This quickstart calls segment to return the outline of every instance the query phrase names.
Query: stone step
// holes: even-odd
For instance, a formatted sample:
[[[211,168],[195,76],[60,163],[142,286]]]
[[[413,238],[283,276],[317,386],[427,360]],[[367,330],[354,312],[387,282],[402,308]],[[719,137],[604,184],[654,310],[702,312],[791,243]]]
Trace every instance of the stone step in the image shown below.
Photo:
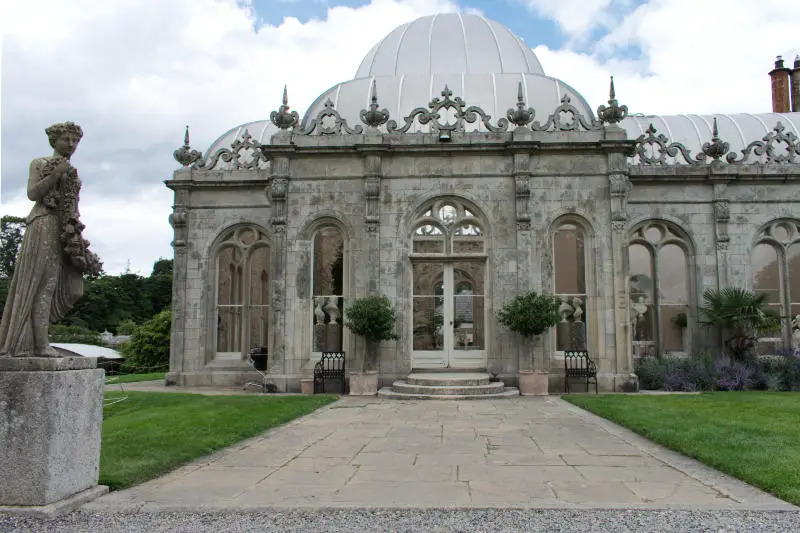
[[[517,388],[507,387],[502,392],[490,394],[417,394],[398,392],[389,387],[384,387],[378,391],[378,397],[386,399],[427,400],[462,400],[501,399],[519,397],[519,391]]]
[[[410,385],[456,387],[487,385],[491,382],[491,377],[488,373],[476,372],[420,372],[410,374],[405,381]]]
[[[495,394],[503,392],[505,388],[504,383],[500,381],[476,385],[429,385],[413,384],[399,379],[392,384],[392,389],[396,392],[412,394],[435,395],[467,395],[490,394]]]

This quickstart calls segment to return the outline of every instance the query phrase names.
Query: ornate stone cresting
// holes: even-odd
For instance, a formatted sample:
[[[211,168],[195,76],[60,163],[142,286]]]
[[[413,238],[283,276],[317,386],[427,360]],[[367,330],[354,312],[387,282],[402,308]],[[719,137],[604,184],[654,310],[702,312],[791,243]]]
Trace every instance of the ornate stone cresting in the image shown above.
[[[415,121],[422,125],[430,124],[431,132],[440,133],[440,137],[447,137],[454,132],[465,133],[465,123],[475,123],[479,119],[485,128],[492,132],[498,132],[507,131],[509,123],[507,119],[503,118],[499,119],[496,125],[490,124],[491,115],[486,114],[479,106],[467,106],[465,101],[459,97],[451,98],[453,93],[446,84],[441,94],[442,98],[435,98],[428,104],[428,108],[420,107],[413,109],[409,115],[404,118],[405,124],[400,128],[394,120],[387,121],[387,131],[391,133],[407,133],[413,125]],[[439,112],[444,110],[451,112],[456,120],[452,123],[448,122],[444,123],[440,122],[441,116]]]
[[[760,140],[752,142],[743,149],[740,156],[735,152],[728,152],[730,145],[719,137],[717,122],[715,117],[711,141],[702,144],[702,152],[693,157],[690,151],[682,143],[670,142],[666,136],[657,132],[652,122],[645,133],[637,138],[633,157],[638,158],[638,165],[644,166],[661,165],[680,165],[723,164],[723,155],[727,164],[735,165],[752,164],[800,164],[800,143],[797,136],[791,132],[784,132],[785,128],[779,120],[774,129]]]
[[[254,141],[246,128],[243,133],[232,143],[230,149],[224,148],[220,149],[207,160],[199,160],[194,163],[193,168],[200,170],[213,170],[219,162],[230,163],[230,170],[257,170],[265,168],[268,162],[267,158],[262,151],[262,144],[255,139]]]
[[[535,114],[534,108],[526,107],[523,94],[523,83],[519,81],[518,88],[517,106],[516,109],[511,108],[507,110],[506,116],[508,121],[518,127],[525,127],[533,121]]]
[[[301,133],[307,135],[315,134],[320,135],[336,135],[344,133],[351,134],[359,134],[363,133],[363,129],[361,125],[357,125],[352,128],[348,125],[346,119],[342,118],[338,111],[335,109],[332,101],[329,98],[324,104],[323,109],[319,112],[315,118],[311,120],[307,126]]]
[[[560,99],[561,103],[548,118],[544,125],[540,125],[538,121],[532,122],[531,129],[535,131],[551,132],[556,131],[579,131],[582,129],[586,131],[596,131],[602,129],[602,124],[598,121],[589,121],[583,115],[571,102],[571,98],[567,93]]]
[[[390,115],[387,109],[380,109],[378,103],[376,81],[373,79],[371,87],[371,102],[368,110],[362,109],[360,112],[360,120],[369,127],[375,129],[384,124],[389,120]]]
[[[601,122],[611,124],[616,124],[622,121],[628,114],[628,109],[626,105],[620,106],[616,98],[615,93],[614,80],[613,75],[610,78],[610,86],[608,106],[602,105],[597,108],[597,115]]]
[[[199,151],[191,149],[189,138],[189,127],[187,124],[185,131],[184,142],[183,146],[173,152],[173,156],[176,161],[185,167],[202,160],[202,153]]]
[[[299,114],[295,111],[290,111],[290,107],[288,104],[287,88],[285,84],[283,91],[282,103],[277,111],[272,111],[270,115],[270,122],[282,130],[292,129],[296,127],[299,122]]]
[[[773,131],[768,133],[759,141],[752,142],[742,150],[742,157],[737,159],[735,152],[728,153],[725,160],[731,164],[739,164],[746,163],[752,155],[757,162],[761,162],[763,156],[765,164],[800,164],[800,143],[797,136],[791,132],[785,132],[785,127],[779,120]]]

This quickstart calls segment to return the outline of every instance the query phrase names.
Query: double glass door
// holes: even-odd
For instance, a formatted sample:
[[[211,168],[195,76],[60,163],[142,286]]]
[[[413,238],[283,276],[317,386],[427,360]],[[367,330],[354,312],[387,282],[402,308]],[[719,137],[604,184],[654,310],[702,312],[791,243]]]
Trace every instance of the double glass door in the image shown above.
[[[458,260],[449,262],[427,260],[412,263],[413,275],[413,341],[412,368],[486,368],[485,261]]]

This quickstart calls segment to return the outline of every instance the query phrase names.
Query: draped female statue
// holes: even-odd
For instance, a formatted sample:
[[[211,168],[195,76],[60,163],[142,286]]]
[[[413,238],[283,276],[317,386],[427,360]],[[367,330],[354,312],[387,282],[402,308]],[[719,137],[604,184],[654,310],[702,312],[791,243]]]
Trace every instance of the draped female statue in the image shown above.
[[[50,346],[48,338],[49,323],[61,320],[83,294],[83,273],[99,270],[99,260],[88,248],[89,242],[82,237],[84,226],[79,219],[78,205],[81,183],[76,170],[69,162],[83,134],[81,127],[71,122],[53,124],[45,130],[50,144],[54,151],[53,155],[31,161],[27,191],[28,198],[35,203],[27,219],[27,223],[8,294],[0,327],[0,356],[31,357],[59,357],[58,353]]]

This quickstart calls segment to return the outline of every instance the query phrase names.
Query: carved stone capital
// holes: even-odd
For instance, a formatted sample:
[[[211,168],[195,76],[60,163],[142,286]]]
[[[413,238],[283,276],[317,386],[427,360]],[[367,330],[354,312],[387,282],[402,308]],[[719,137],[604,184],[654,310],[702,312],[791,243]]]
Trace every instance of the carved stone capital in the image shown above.
[[[517,221],[516,226],[518,231],[530,231],[532,228],[531,222],[529,221]]]
[[[625,220],[612,220],[612,228],[614,232],[622,233],[626,232],[627,226],[627,219],[623,219]]]

